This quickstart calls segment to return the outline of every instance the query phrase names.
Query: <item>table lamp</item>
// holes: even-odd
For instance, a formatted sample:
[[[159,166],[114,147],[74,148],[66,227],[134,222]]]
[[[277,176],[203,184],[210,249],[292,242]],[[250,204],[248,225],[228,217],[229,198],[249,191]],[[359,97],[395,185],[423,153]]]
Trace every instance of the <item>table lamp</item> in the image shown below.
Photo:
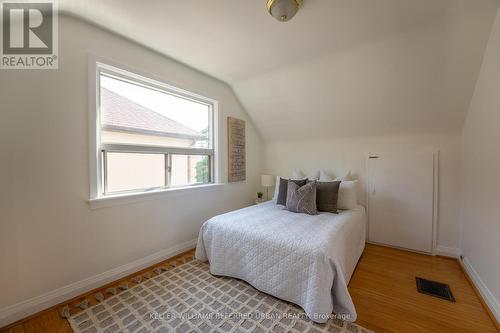
[[[270,187],[274,186],[274,177],[271,175],[261,175],[261,186],[266,188],[266,197],[268,201],[269,199],[269,194],[268,192]]]

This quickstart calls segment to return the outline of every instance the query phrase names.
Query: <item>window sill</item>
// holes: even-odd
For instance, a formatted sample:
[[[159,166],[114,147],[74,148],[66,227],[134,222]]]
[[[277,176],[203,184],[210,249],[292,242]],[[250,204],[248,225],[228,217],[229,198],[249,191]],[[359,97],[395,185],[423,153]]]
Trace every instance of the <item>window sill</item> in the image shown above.
[[[221,190],[224,184],[219,183],[217,184],[209,184],[166,189],[148,192],[131,193],[118,195],[94,198],[88,200],[89,206],[92,210],[120,205],[137,203],[139,202],[155,200],[185,195],[195,193],[214,191]]]

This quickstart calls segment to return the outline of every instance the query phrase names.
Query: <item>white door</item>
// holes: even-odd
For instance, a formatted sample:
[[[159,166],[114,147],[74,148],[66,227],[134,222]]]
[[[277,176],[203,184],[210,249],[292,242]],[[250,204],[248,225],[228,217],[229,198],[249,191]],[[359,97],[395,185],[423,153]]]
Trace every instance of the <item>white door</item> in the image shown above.
[[[419,251],[431,253],[433,249],[434,169],[434,152],[406,152],[395,154],[370,154],[367,164],[369,181],[367,189],[368,193],[369,217],[369,241]]]

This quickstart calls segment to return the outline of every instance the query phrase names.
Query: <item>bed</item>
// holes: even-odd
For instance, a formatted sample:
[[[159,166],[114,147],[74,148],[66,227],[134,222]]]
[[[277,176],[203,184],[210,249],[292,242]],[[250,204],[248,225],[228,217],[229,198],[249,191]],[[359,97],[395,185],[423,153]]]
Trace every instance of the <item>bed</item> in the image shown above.
[[[366,218],[365,208],[358,206],[354,210],[342,211],[338,214],[326,213],[311,215],[290,212],[274,202],[271,201],[216,216],[205,222],[200,230],[196,252],[196,258],[203,261],[209,261],[211,274],[237,278],[248,282],[258,290],[301,306],[311,320],[321,323],[326,322],[331,316],[332,312],[348,321],[356,321],[356,311],[348,291],[347,286],[365,246]]]

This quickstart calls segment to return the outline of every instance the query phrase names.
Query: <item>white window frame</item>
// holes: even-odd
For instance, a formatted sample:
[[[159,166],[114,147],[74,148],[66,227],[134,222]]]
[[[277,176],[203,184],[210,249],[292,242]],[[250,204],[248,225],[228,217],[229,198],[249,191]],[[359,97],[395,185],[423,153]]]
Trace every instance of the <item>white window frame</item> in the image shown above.
[[[97,208],[115,203],[142,201],[138,199],[145,196],[152,197],[162,193],[184,192],[191,189],[204,190],[220,186],[218,143],[218,101],[177,87],[156,78],[152,75],[146,74],[139,74],[137,70],[129,69],[122,65],[118,65],[111,62],[94,56],[89,56],[89,148],[90,171],[90,196],[89,203]],[[207,105],[210,109],[211,120],[211,148],[192,148],[121,144],[102,144],[100,140],[101,125],[100,120],[100,78],[101,72],[137,84],[146,86],[173,95]],[[115,193],[104,194],[104,182],[103,165],[105,161],[103,151],[110,152],[143,153],[150,153],[165,154],[166,162],[166,168],[171,167],[168,163],[171,159],[172,154],[209,156],[210,183],[194,184],[179,187],[170,187],[168,181],[165,187],[152,188],[133,190]],[[116,200],[124,197],[131,197],[135,200]],[[171,175],[167,170],[166,174]]]

